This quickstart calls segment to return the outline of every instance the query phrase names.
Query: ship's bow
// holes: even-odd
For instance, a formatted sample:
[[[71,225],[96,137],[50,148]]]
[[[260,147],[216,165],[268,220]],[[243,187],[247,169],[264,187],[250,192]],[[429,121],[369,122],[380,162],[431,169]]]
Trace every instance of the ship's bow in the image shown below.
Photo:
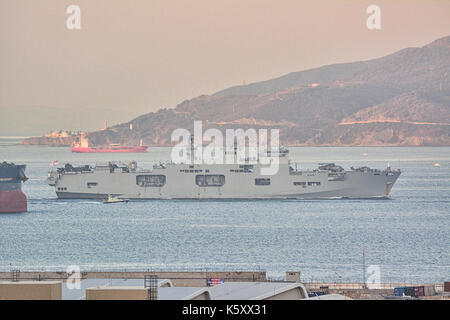
[[[10,213],[27,212],[27,199],[25,195],[22,191],[22,183],[28,179],[25,175],[25,165],[17,165],[3,164],[0,167],[0,213]]]

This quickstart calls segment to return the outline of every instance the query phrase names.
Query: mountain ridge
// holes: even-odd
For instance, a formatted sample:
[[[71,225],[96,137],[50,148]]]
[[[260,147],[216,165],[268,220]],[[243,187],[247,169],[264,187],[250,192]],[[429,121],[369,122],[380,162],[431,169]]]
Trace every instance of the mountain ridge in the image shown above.
[[[177,128],[184,128],[192,131],[194,120],[204,120],[204,129],[215,128],[222,130],[230,128],[280,128],[280,143],[285,145],[316,146],[357,146],[450,145],[450,35],[436,40],[420,48],[406,48],[383,57],[370,60],[328,65],[308,70],[293,72],[274,79],[228,88],[209,95],[202,95],[182,102],[172,109],[163,109],[140,116],[128,122],[87,134],[92,145],[103,145],[111,143],[137,144],[142,137],[144,144],[152,146],[171,146],[171,132]]]

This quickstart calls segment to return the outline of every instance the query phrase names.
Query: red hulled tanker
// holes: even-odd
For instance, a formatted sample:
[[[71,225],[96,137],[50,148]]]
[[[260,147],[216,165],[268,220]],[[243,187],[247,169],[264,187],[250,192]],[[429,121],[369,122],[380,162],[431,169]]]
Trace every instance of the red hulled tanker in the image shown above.
[[[125,146],[118,144],[111,144],[105,147],[89,147],[89,139],[84,132],[80,137],[80,142],[73,145],[71,151],[75,153],[142,153],[147,151],[148,146],[143,146],[141,138],[140,146]]]
[[[79,153],[103,153],[114,152],[121,153],[119,152],[137,153],[146,152],[148,147],[146,146],[140,146],[134,147],[118,145],[111,145],[108,147],[80,147],[76,146],[72,147],[72,152]]]
[[[2,162],[4,163],[0,163],[0,213],[10,213],[27,212],[27,199],[25,195],[22,191],[22,182],[23,182],[29,179],[25,176],[25,165],[16,165],[12,163]]]

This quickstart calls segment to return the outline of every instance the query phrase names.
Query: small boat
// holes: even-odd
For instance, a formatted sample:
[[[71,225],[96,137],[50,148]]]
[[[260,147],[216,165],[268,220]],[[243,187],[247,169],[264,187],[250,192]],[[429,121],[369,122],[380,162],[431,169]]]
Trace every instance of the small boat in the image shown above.
[[[103,203],[118,203],[127,202],[130,200],[128,199],[123,199],[111,196],[112,195],[108,195],[108,199],[103,201]]]

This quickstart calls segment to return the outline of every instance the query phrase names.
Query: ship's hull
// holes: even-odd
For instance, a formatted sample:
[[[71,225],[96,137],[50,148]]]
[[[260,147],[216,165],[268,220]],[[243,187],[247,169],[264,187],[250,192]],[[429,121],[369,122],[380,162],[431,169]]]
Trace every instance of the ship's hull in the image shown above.
[[[72,152],[77,153],[142,153],[146,152],[148,147],[146,146],[139,146],[137,147],[124,147],[104,148],[82,147],[72,147]]]
[[[338,179],[331,178],[328,172],[314,171],[305,171],[295,174],[291,173],[287,165],[280,164],[279,172],[272,176],[261,176],[258,168],[251,172],[239,172],[239,165],[201,165],[197,166],[181,165],[172,165],[162,168],[157,168],[150,172],[95,171],[81,173],[59,174],[56,180],[55,187],[58,198],[69,199],[106,199],[108,195],[132,199],[328,199],[349,198],[356,199],[379,198],[387,198],[400,173],[396,171],[382,171],[372,172],[346,171],[342,178]],[[205,175],[223,176],[223,186],[198,186],[198,176]],[[142,176],[164,176],[164,183],[159,186],[144,186],[139,182]],[[271,179],[267,185],[256,185],[257,179]]]
[[[279,196],[255,197],[242,197],[237,196],[231,197],[193,197],[157,197],[159,196],[151,197],[132,197],[129,199],[138,200],[327,200],[350,199],[358,199],[362,200],[367,199],[389,199],[389,196],[384,195],[366,196],[335,196],[334,194],[330,196],[317,194],[299,195]],[[106,200],[110,194],[92,193],[84,193],[62,192],[56,192],[58,199],[70,199],[74,200],[78,199],[93,200]],[[114,194],[114,196],[123,196],[120,194]]]
[[[25,169],[25,165],[2,165],[0,168],[0,213],[10,213],[27,212],[27,199],[25,195],[21,190],[22,182],[26,178],[24,173]]]
[[[27,199],[24,193],[20,190],[14,190],[10,191],[0,191],[0,213],[18,213],[27,211]]]

